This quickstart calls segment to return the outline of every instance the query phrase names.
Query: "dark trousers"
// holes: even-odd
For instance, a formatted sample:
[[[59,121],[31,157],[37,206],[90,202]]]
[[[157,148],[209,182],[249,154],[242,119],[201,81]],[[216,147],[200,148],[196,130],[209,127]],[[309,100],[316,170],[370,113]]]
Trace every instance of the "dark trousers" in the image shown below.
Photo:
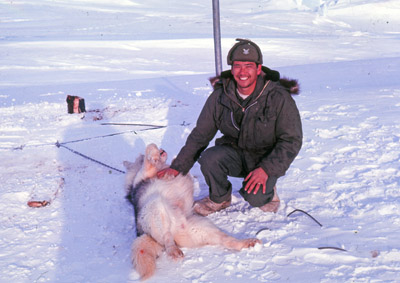
[[[209,187],[209,191],[210,199],[218,204],[231,198],[232,189],[232,185],[228,180],[228,176],[245,178],[249,172],[246,166],[243,152],[228,145],[218,145],[207,149],[201,154],[199,161],[201,166],[201,170]],[[266,192],[264,195],[261,187],[256,194],[250,193],[249,195],[244,189],[247,182],[243,181],[242,186],[239,192],[248,203],[255,207],[259,207],[271,201],[274,195],[274,191],[273,189],[277,181],[276,177],[269,176],[266,185]]]

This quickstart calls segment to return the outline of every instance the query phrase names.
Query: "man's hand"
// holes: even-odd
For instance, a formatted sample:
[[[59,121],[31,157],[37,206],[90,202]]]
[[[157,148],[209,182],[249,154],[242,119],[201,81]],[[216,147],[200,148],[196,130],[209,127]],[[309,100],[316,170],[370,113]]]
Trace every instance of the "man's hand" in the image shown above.
[[[180,172],[179,172],[176,170],[168,167],[168,168],[163,169],[157,172],[157,177],[159,178],[163,178],[165,176],[172,176],[176,177]]]
[[[257,194],[257,193],[261,186],[262,186],[263,190],[262,191],[264,195],[266,192],[266,183],[268,179],[268,176],[266,172],[260,167],[259,167],[249,173],[245,179],[247,182],[246,186],[245,186],[244,190],[249,194],[253,192],[253,194]]]

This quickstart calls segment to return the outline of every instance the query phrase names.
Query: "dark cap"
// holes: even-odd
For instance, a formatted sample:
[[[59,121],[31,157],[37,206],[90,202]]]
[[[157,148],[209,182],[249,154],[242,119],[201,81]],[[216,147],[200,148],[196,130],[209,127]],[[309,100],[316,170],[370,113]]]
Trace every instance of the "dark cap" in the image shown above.
[[[234,61],[239,61],[254,62],[257,64],[262,64],[263,60],[262,53],[259,47],[253,42],[247,39],[241,39],[239,38],[235,40],[238,41],[230,50],[227,57],[227,63],[228,65],[232,65]]]

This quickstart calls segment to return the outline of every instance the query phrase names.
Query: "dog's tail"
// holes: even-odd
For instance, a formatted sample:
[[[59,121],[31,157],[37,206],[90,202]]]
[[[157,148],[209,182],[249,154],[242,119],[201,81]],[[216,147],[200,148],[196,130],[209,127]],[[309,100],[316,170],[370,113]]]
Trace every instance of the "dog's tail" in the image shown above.
[[[145,280],[149,278],[154,274],[156,267],[156,260],[162,252],[163,247],[154,240],[150,235],[144,234],[134,240],[132,247],[132,262],[134,267],[139,274],[141,278],[141,280]]]

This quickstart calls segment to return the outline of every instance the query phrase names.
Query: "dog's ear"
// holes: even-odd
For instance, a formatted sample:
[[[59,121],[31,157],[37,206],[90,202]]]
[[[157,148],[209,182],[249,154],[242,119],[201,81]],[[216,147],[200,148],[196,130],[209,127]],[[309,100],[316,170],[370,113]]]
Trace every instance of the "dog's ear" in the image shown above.
[[[134,163],[127,161],[123,161],[123,164],[126,169],[130,169]]]
[[[140,154],[136,159],[134,163],[135,164],[142,164],[144,160],[144,155],[142,154]]]
[[[128,170],[132,169],[136,169],[138,170],[142,165],[144,160],[144,156],[145,155],[141,154],[136,158],[135,162],[123,161],[123,166]]]

